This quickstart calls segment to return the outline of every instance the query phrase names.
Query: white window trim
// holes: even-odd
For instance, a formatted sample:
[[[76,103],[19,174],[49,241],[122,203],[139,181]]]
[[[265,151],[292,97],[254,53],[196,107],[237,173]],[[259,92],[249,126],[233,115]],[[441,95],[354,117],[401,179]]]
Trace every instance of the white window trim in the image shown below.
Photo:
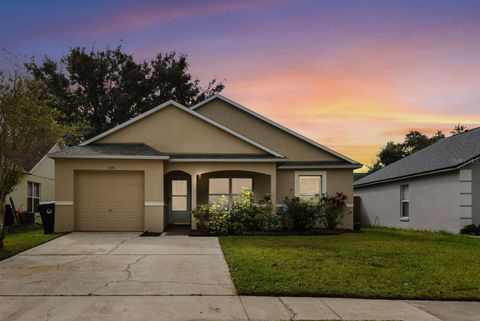
[[[35,204],[34,201],[35,199],[39,199],[38,200],[39,205],[40,203],[41,194],[40,196],[41,190],[41,184],[37,182],[29,181],[27,181],[27,209],[28,211],[30,204],[32,207],[32,212],[35,212],[34,205]],[[28,185],[29,185],[32,184],[32,196],[29,195],[28,190]],[[35,188],[38,189],[38,197],[36,196],[35,195]],[[30,199],[33,201],[31,205],[30,203]]]
[[[321,181],[321,194],[327,192],[327,172],[325,171],[295,171],[294,175],[295,175],[294,193],[295,197],[300,197],[300,193],[299,178],[301,176],[322,176]]]
[[[410,185],[408,184],[404,184],[400,185],[400,220],[403,221],[409,221],[410,215],[409,197],[410,191]],[[408,216],[404,216],[403,209],[403,205],[404,203],[408,203]],[[403,190],[404,186],[407,186],[408,194],[406,199],[402,199],[404,192],[403,194]]]

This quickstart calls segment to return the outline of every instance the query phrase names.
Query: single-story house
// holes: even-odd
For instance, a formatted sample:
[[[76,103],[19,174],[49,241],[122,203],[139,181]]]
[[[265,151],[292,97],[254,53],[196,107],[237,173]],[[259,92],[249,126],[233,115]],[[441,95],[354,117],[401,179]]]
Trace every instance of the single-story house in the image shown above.
[[[427,230],[444,230],[458,233],[462,227],[473,223],[480,224],[480,128],[476,128],[466,132],[451,136],[425,148],[359,180],[354,183],[354,194],[360,198],[360,211],[363,222],[368,225],[376,225]]]
[[[52,143],[47,141],[38,143],[22,156],[19,165],[23,170],[24,174],[20,181],[15,187],[13,191],[5,198],[8,205],[11,197],[17,210],[24,212],[38,212],[38,204],[42,202],[54,201],[55,175],[54,160],[47,157],[47,154],[61,150],[62,146],[58,143]]]
[[[56,212],[55,231],[139,231],[162,232],[168,225],[183,224],[196,228],[195,221],[192,217],[192,210],[198,206],[215,203],[221,195],[227,196],[230,203],[240,194],[242,188],[251,189],[258,198],[270,194],[274,204],[280,204],[285,196],[316,197],[322,193],[344,192],[351,204],[353,196],[353,170],[362,166],[359,163],[272,121],[221,95],[215,95],[190,108],[171,100],[76,146],[49,155],[55,160],[56,188],[55,200]],[[350,215],[345,218],[344,227],[351,228],[354,221]]]

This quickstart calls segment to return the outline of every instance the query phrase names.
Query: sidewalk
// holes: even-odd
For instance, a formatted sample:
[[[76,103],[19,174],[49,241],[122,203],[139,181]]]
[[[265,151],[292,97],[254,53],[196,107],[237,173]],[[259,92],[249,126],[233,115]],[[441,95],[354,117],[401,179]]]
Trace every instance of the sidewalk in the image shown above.
[[[480,321],[480,302],[456,302],[422,301],[381,300],[327,298],[271,297],[240,297],[249,320],[375,320],[406,320],[410,321],[423,320],[464,321]]]
[[[346,299],[332,298],[261,297],[243,297],[227,296],[4,296],[0,297],[0,320],[10,320],[35,321],[40,320],[63,321],[71,320],[120,321],[146,321],[215,320],[221,321],[234,320],[254,321],[260,320],[379,320],[434,321],[440,320],[449,321],[471,321],[480,320],[480,302],[452,302]]]

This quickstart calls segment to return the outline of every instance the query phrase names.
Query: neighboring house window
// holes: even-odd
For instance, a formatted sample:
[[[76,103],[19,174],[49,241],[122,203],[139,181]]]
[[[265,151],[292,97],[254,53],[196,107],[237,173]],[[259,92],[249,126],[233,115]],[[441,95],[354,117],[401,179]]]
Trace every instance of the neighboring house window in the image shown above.
[[[221,204],[221,200],[224,196],[228,203],[228,207],[231,207],[234,201],[240,197],[243,189],[252,190],[253,184],[252,178],[209,178],[209,204]]]
[[[27,204],[27,208],[29,212],[38,212],[39,199],[40,191],[40,184],[32,182],[28,182],[28,187]]]
[[[408,219],[409,217],[409,185],[402,185],[400,186],[401,200],[401,218]]]
[[[303,200],[308,201],[318,201],[323,193],[325,193],[325,173],[321,172],[296,172],[295,195]]]

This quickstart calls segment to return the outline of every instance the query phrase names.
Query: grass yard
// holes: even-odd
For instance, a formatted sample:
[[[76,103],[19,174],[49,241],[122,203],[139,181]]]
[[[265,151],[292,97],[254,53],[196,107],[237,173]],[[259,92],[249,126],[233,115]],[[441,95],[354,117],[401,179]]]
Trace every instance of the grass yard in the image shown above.
[[[51,240],[64,234],[51,234],[45,235],[41,226],[26,226],[22,227],[8,228],[8,229],[4,243],[4,248],[0,249],[0,261],[14,255]]]
[[[244,295],[324,296],[339,297],[407,299],[468,300],[480,300],[480,239],[440,232],[436,233],[382,228],[367,228],[361,233],[349,233],[332,236],[226,236],[219,238],[238,293]]]

